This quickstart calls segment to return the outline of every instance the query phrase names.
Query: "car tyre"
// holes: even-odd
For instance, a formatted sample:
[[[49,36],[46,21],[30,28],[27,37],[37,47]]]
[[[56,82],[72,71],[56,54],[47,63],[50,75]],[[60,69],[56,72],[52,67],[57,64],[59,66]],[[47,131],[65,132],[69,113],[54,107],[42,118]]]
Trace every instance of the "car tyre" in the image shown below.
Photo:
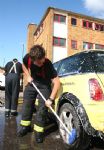
[[[66,149],[75,150],[84,150],[89,146],[90,138],[88,134],[84,131],[78,116],[76,111],[74,107],[69,103],[66,103],[62,105],[59,112],[59,116],[62,121],[66,126],[69,130],[70,132],[73,129],[77,130],[76,131],[76,135],[75,139],[73,143],[69,144],[68,138],[69,134],[68,134],[60,123],[59,124],[59,128],[60,134],[64,143],[64,145]]]

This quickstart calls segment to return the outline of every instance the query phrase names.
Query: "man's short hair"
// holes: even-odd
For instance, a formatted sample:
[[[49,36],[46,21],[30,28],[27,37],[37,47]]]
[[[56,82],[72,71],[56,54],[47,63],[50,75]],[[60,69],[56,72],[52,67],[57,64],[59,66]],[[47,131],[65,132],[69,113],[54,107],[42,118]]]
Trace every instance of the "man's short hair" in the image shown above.
[[[45,50],[42,46],[38,45],[34,45],[30,50],[30,54],[29,52],[30,57],[32,60],[33,61],[44,58],[45,56]]]

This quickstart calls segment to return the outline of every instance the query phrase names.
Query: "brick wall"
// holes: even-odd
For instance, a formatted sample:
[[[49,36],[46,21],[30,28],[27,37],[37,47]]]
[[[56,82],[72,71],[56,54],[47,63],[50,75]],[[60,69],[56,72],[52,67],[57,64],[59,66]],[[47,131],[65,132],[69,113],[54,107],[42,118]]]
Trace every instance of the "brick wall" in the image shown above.
[[[42,28],[38,30],[34,37],[34,44],[40,44],[45,48],[46,52],[46,56],[50,59],[52,59],[52,46],[53,38],[52,40],[53,26],[53,10],[49,10],[51,11],[47,14],[47,16],[42,23],[42,25],[40,25],[40,28]]]
[[[96,20],[96,22],[92,20],[88,20],[88,18],[85,18],[73,16],[69,16],[68,19],[68,44],[69,42],[68,47],[68,55],[71,55],[75,53],[79,52],[83,50],[83,42],[87,42],[91,43],[104,45],[104,33],[100,31],[89,29],[83,28],[82,25],[82,21],[83,19],[94,22],[95,23],[102,24],[102,23],[98,21],[98,23]],[[75,50],[71,49],[71,40],[76,40],[77,42],[77,50]],[[77,21],[77,26],[72,26],[71,23],[71,17],[76,17]]]

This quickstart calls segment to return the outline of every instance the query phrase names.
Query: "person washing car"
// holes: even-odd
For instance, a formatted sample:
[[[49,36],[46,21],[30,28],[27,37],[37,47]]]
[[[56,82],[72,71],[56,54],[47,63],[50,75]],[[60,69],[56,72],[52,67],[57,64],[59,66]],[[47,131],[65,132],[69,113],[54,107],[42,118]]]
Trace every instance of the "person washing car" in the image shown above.
[[[17,114],[18,98],[19,97],[20,85],[20,76],[22,72],[22,64],[15,58],[16,59],[12,59],[14,60],[9,62],[5,65],[5,116],[7,117],[11,116],[9,115],[16,116]]]
[[[23,59],[23,68],[24,72],[26,75],[28,83],[25,88],[23,96],[24,101],[23,104],[22,115],[22,119],[20,122],[20,128],[18,132],[18,136],[23,136],[27,134],[31,129],[31,124],[33,109],[36,98],[38,94],[34,87],[33,88],[32,82],[34,82],[34,83],[38,88],[47,100],[46,103],[40,96],[39,101],[39,109],[38,109],[36,114],[34,128],[35,138],[37,143],[42,143],[44,139],[44,131],[45,121],[48,111],[48,107],[50,107],[54,101],[55,97],[60,86],[60,83],[59,78],[57,75],[57,73],[54,68],[50,60],[46,58],[45,57],[45,51],[43,47],[39,45],[35,45],[30,49],[30,53],[25,55],[25,56]],[[30,66],[31,76],[28,69],[28,64],[30,64]],[[51,90],[51,84],[53,84],[53,88]]]

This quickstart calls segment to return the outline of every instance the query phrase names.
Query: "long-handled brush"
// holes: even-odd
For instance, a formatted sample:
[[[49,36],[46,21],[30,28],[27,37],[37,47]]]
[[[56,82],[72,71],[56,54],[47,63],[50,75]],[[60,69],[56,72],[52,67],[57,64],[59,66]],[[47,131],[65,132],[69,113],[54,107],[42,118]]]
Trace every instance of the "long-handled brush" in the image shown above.
[[[52,108],[51,106],[49,107],[50,109],[56,117],[58,120],[62,125],[68,134],[68,144],[71,144],[75,141],[76,137],[76,129],[72,129],[70,132],[68,129],[59,117],[56,113]],[[46,103],[46,100],[42,93],[40,91],[34,83],[35,82],[31,82],[33,86],[42,98]]]

